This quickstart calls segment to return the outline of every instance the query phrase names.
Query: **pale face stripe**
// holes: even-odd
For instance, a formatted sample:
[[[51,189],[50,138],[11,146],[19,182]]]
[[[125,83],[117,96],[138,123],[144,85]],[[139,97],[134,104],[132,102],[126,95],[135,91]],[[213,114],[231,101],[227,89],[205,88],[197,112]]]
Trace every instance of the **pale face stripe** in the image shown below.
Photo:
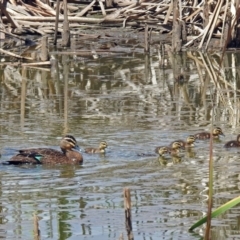
[[[64,140],[68,141],[74,148],[76,145],[76,139],[73,137],[69,135],[68,135],[64,137]]]

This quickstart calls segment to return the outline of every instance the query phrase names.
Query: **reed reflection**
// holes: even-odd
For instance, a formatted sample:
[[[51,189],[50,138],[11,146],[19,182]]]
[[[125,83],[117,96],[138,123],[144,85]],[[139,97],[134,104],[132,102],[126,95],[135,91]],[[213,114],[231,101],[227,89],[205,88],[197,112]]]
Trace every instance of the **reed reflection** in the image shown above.
[[[10,108],[18,110],[18,104],[16,100],[20,95],[21,101],[21,121],[23,125],[23,115],[27,116],[35,101],[44,101],[41,105],[41,111],[46,113],[50,111],[55,114],[64,114],[65,131],[67,131],[68,116],[75,110],[72,106],[67,104],[70,99],[75,101],[76,106],[85,106],[94,105],[94,109],[99,109],[100,113],[104,111],[103,105],[106,98],[92,98],[94,91],[100,91],[107,97],[111,98],[111,104],[116,104],[115,102],[123,101],[123,106],[117,111],[126,112],[125,102],[131,110],[142,108],[142,112],[149,115],[154,110],[159,115],[170,115],[165,109],[170,104],[172,104],[171,112],[179,116],[179,120],[188,123],[199,122],[204,125],[204,121],[208,122],[212,116],[215,119],[225,120],[226,115],[234,125],[239,124],[239,89],[239,78],[234,69],[239,60],[235,56],[231,58],[227,54],[223,62],[226,66],[219,66],[219,57],[217,54],[209,55],[189,52],[179,56],[170,55],[172,70],[166,68],[161,69],[153,57],[143,59],[138,61],[138,65],[131,59],[128,60],[129,64],[126,69],[126,62],[119,63],[117,66],[113,66],[106,71],[105,67],[108,62],[103,60],[94,66],[90,63],[81,68],[77,63],[72,64],[74,60],[65,55],[57,58],[58,64],[62,57],[63,77],[63,81],[59,80],[59,72],[62,69],[54,68],[57,73],[51,76],[49,71],[27,68],[22,72],[13,67],[5,67],[2,79],[3,83],[7,92],[4,98],[8,97],[10,101],[4,103],[9,108],[14,101],[16,105]],[[134,94],[136,100],[144,105],[141,106],[134,101],[128,101],[132,99],[125,94],[128,93]],[[71,73],[76,73],[74,78],[70,77],[69,65],[71,65]],[[213,107],[220,110],[214,116],[212,110]],[[117,92],[119,97],[116,100],[111,96]],[[90,95],[84,98],[79,96],[88,94]],[[234,76],[234,79],[228,79],[229,76]],[[54,106],[54,108],[50,110],[49,105]],[[122,64],[121,69],[119,71],[119,64]],[[38,108],[40,111],[40,106],[33,106]],[[30,78],[32,81],[25,81]],[[165,81],[168,85],[163,85]],[[140,80],[145,78],[147,81]]]

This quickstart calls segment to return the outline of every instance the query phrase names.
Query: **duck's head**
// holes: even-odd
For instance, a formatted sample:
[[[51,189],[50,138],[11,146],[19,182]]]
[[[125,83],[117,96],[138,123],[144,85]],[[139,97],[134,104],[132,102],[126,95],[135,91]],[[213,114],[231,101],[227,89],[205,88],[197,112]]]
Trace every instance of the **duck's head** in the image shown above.
[[[166,147],[161,147],[158,149],[158,153],[161,157],[162,156],[166,153],[168,153],[169,149]]]
[[[79,151],[80,149],[75,138],[71,135],[66,135],[61,139],[60,143],[60,147],[63,152],[74,150],[78,150]]]
[[[176,141],[172,143],[171,146],[172,149],[177,150],[181,148],[182,148],[182,143],[178,141]]]
[[[221,128],[219,127],[217,127],[213,129],[213,135],[216,136],[222,135],[225,136]]]
[[[99,145],[99,149],[103,149],[107,148],[108,145],[107,145],[106,141],[101,141]]]
[[[196,137],[194,135],[190,135],[188,136],[186,141],[188,145],[194,146],[194,141],[195,143]]]

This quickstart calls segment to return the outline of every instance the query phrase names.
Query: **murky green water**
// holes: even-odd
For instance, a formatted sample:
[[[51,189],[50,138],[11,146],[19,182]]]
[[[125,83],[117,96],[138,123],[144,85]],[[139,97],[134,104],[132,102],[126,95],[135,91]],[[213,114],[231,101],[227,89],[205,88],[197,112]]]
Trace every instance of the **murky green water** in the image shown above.
[[[59,138],[67,133],[75,135],[82,149],[89,146],[97,146],[101,140],[107,141],[109,146],[106,156],[83,154],[84,166],[0,166],[0,239],[33,239],[33,213],[37,213],[42,239],[116,239],[127,238],[123,201],[123,187],[130,187],[132,197],[132,222],[134,239],[198,239],[205,229],[198,229],[193,233],[187,232],[191,224],[204,215],[207,209],[209,141],[198,141],[191,152],[182,153],[181,158],[164,160],[157,157],[139,157],[140,153],[153,153],[155,146],[167,145],[172,141],[210,128],[211,120],[223,129],[226,137],[214,143],[214,208],[239,195],[240,149],[228,151],[223,148],[224,142],[235,138],[240,131],[239,106],[239,54],[227,54],[220,69],[219,67],[220,56],[188,53],[182,56],[166,56],[165,67],[161,67],[157,52],[148,58],[139,53],[127,54],[96,59],[56,55],[57,65],[51,69],[17,68],[3,65],[0,70],[1,82],[0,94],[1,102],[0,108],[1,120],[0,124],[2,161],[9,159],[19,148],[48,146],[58,149]],[[213,221],[213,239],[233,239],[240,238],[239,207],[235,208]],[[183,73],[183,82],[174,80]]]

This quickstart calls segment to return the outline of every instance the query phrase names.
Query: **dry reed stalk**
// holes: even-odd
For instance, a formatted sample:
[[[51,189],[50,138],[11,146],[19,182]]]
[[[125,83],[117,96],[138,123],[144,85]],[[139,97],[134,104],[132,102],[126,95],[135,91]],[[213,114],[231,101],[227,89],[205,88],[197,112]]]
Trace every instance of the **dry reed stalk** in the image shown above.
[[[49,60],[49,55],[48,48],[49,50],[48,45],[48,38],[47,36],[43,36],[41,42],[41,52],[40,57],[42,62],[43,60],[43,62]]]
[[[46,61],[44,62],[36,62],[28,63],[12,62],[0,62],[0,65],[4,65],[17,66],[24,66],[28,67],[41,66],[46,66],[51,65],[51,62],[50,61]],[[49,69],[45,69],[46,71]]]
[[[167,23],[169,20],[170,15],[172,11],[173,5],[173,1],[171,0],[171,3],[168,9],[165,20],[164,20],[163,24],[167,24]]]
[[[62,46],[66,47],[70,47],[71,42],[70,39],[70,32],[69,23],[67,11],[68,11],[67,8],[67,0],[63,0],[64,8],[64,19],[63,24],[62,41]]]
[[[209,33],[210,36],[212,36],[212,33],[215,26],[216,20],[219,17],[216,14],[218,11],[220,5],[222,5],[222,0],[220,1],[218,1],[216,7],[215,5],[214,11],[211,18],[210,19],[209,23],[208,24],[204,30],[204,33],[202,37],[201,41],[198,47],[199,49],[202,48],[204,41],[208,33]],[[207,45],[206,46],[207,48]]]
[[[7,0],[4,0],[0,2],[1,15],[4,14],[8,20],[12,27],[17,28],[19,28],[20,27],[18,23],[11,17],[7,10]]]
[[[12,57],[15,57],[20,59],[33,60],[32,58],[26,57],[21,56],[13,53],[9,51],[4,50],[1,48],[0,47],[0,52],[1,52]]]
[[[40,240],[40,233],[38,220],[39,220],[36,214],[33,215],[34,230],[34,240]]]
[[[77,14],[76,13],[76,17],[81,17],[89,11],[96,2],[96,0],[93,1],[85,8],[80,12]]]
[[[38,22],[38,26],[42,24],[44,22],[55,22],[55,17],[38,17],[32,16],[34,17],[25,16],[18,16],[13,18],[16,20],[27,21],[29,21],[30,26],[31,24],[31,22]],[[98,19],[94,18],[80,17],[70,17],[68,18],[69,22],[89,23],[97,24],[103,22],[101,21],[106,20],[102,18]],[[121,22],[124,20],[122,19],[112,19],[109,21],[114,22]],[[61,17],[60,15],[59,20],[61,22],[65,21],[64,20],[64,17]]]
[[[52,15],[53,16],[57,15],[56,14],[56,11],[51,8],[51,7],[46,4],[45,5],[42,1],[38,0],[35,0],[36,4],[37,2],[38,7],[42,8],[43,10],[44,8],[44,11]]]
[[[170,29],[158,27],[167,24],[170,26],[178,21],[180,21],[177,31],[181,32],[180,25],[186,28],[185,33],[188,32],[188,38],[192,37],[193,39],[186,43],[183,47],[188,47],[198,39],[200,39],[200,43],[198,47],[202,49],[204,42],[208,48],[210,40],[214,37],[222,37],[222,47],[225,40],[222,35],[226,33],[221,26],[225,26],[226,18],[228,14],[236,15],[232,20],[231,29],[232,36],[235,36],[235,28],[237,23],[237,9],[235,0],[231,2],[231,8],[229,9],[230,0],[225,0],[215,1],[217,3],[214,5],[214,0],[204,1],[190,1],[164,0],[159,2],[159,0],[153,0],[149,1],[145,0],[133,2],[126,0],[106,0],[93,0],[92,2],[86,1],[86,7],[82,8],[82,2],[79,8],[79,1],[72,1],[67,3],[68,15],[68,21],[71,23],[76,23],[91,24],[97,28],[99,24],[104,23],[104,27],[111,26],[119,27],[124,26],[137,27],[142,28],[147,23],[152,28],[157,31],[171,31]],[[55,22],[55,33],[54,40],[57,36],[57,32],[63,32],[62,26],[57,26],[58,21],[54,17],[59,14],[58,8],[55,10],[47,4],[43,4],[41,0],[29,1],[25,3],[21,0],[17,1],[9,0],[7,9],[3,4],[3,11],[7,11],[2,18],[4,25],[11,23],[12,27],[21,29],[22,26],[24,30],[28,27],[27,31],[33,31],[42,35],[54,32],[53,29],[45,29],[46,23],[51,25]],[[179,14],[179,18],[173,20],[176,9],[173,10],[173,3],[178,2]],[[197,36],[191,35],[189,33],[192,29],[192,27],[201,33]],[[87,14],[98,14],[101,13],[101,16],[97,15],[91,18],[87,17],[81,17]],[[214,7],[214,11],[212,13],[206,10],[208,5]],[[179,38],[176,49],[174,46],[173,49],[182,50]],[[124,8],[112,8],[114,3],[120,4]],[[79,27],[70,25],[73,34]],[[65,18],[61,15],[58,22],[63,22]],[[207,22],[208,14],[210,19],[209,24],[205,27]],[[99,5],[100,10],[91,10]],[[172,35],[172,38],[176,38],[176,35]],[[78,8],[82,10],[78,12]],[[2,1],[6,3],[7,0]]]
[[[58,31],[59,19],[60,3],[60,0],[57,0],[56,9],[56,16],[55,25],[54,40],[54,45],[58,44],[57,43],[57,35]]]
[[[149,31],[148,26],[146,23],[145,28],[145,52],[149,52],[149,32],[148,29]]]
[[[130,189],[128,188],[124,188],[124,200],[125,216],[125,221],[126,227],[128,238],[129,239],[133,240],[132,225],[131,207],[131,198]]]
[[[98,0],[98,2],[100,6],[102,13],[103,16],[106,16],[106,13],[102,0]]]
[[[218,6],[219,7],[214,8],[218,10],[216,10],[216,15],[214,15],[214,20],[210,30],[210,32],[208,36],[208,40],[207,41],[205,50],[206,49],[207,49],[209,43],[212,37],[214,29],[215,29],[216,25],[218,19],[222,4],[223,4],[223,0],[221,0]]]

